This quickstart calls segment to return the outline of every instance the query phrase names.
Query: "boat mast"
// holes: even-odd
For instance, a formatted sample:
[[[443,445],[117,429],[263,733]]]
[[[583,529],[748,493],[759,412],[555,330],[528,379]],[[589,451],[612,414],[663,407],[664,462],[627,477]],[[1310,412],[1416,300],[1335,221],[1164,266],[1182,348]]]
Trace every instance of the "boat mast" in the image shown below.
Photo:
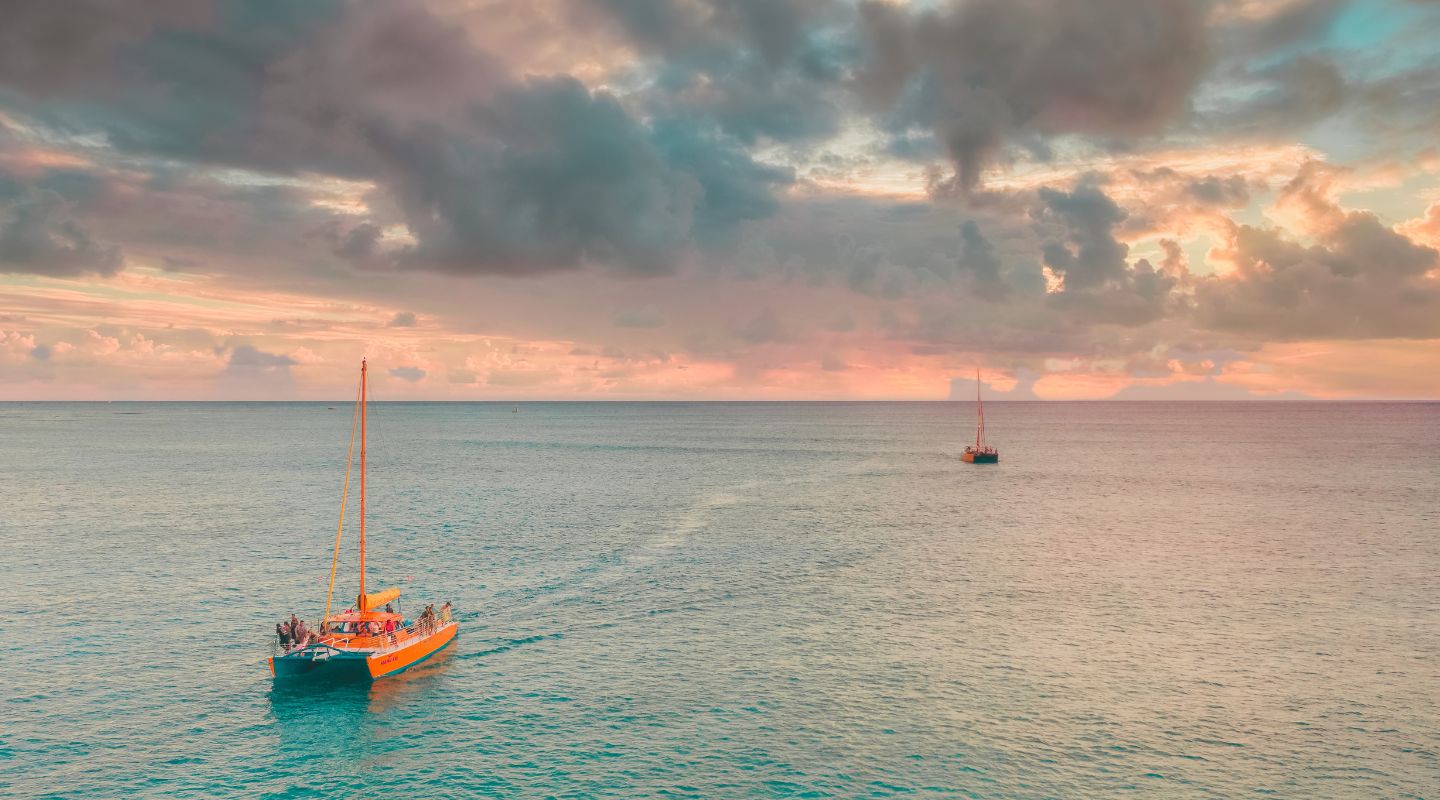
[[[358,387],[352,409],[352,429],[347,455],[345,476],[342,488],[342,494],[329,583],[322,624],[329,620],[331,604],[337,569],[351,474],[354,460],[354,446],[360,411],[360,388]]]
[[[366,458],[367,454],[366,441],[367,395],[366,379],[367,373],[367,362],[362,357],[362,366],[360,420],[360,508],[359,543],[360,549],[359,572],[359,588],[360,598],[357,602],[357,610],[364,611],[363,600],[365,593],[365,514],[366,492]]]
[[[977,417],[976,450],[984,450],[984,431],[983,402],[981,394],[980,371],[977,365],[976,374],[977,402]],[[364,451],[363,444],[363,433],[362,436],[362,499],[363,497],[363,455]],[[362,500],[362,532],[363,530],[363,498]],[[362,431],[363,429],[363,419],[362,421]]]

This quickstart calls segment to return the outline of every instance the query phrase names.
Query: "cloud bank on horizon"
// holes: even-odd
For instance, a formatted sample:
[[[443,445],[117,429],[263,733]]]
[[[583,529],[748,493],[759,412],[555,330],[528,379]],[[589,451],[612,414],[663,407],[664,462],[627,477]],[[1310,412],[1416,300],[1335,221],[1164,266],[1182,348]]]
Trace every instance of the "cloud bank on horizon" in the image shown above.
[[[348,393],[360,354],[373,359],[382,398],[945,398],[979,364],[996,389],[1036,398],[1440,397],[1440,4],[1423,0],[565,0],[85,1],[12,0],[0,36],[0,399],[336,397]]]

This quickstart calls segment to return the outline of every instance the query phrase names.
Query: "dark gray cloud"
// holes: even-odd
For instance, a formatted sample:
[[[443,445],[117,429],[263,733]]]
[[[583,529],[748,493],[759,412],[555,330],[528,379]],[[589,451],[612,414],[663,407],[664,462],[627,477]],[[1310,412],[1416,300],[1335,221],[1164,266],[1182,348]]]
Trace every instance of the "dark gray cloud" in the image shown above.
[[[239,345],[231,348],[226,368],[220,376],[220,384],[228,395],[239,397],[269,398],[277,395],[288,395],[294,391],[295,381],[291,369],[297,362],[289,356],[267,352],[248,345]],[[224,348],[217,348],[217,352],[224,353]]]
[[[56,276],[71,276],[89,273],[111,276],[123,267],[124,259],[120,247],[99,242],[74,218],[71,205],[57,193],[42,189],[20,188],[9,200],[0,195],[0,272],[25,272]]]
[[[1235,76],[1230,81],[1235,85],[1249,88],[1245,99],[1208,114],[1203,121],[1211,129],[1229,136],[1242,135],[1260,137],[1272,137],[1314,124],[1338,112],[1354,92],[1333,60],[1323,55],[1306,54],[1276,63],[1271,63]]]
[[[1131,137],[1157,133],[1182,111],[1210,60],[1205,3],[1188,0],[1069,2],[1062,0],[976,0],[920,11],[872,0],[861,5],[865,60],[855,79],[860,94],[897,136],[908,136],[917,129],[934,133],[954,164],[954,176],[937,187],[968,194],[978,186],[981,171],[1002,156],[1008,144],[1046,155],[1045,136],[1068,133]]]
[[[249,345],[242,345],[232,348],[228,361],[228,368],[232,370],[278,371],[285,370],[297,363],[291,357],[281,354],[274,354],[263,351]]]
[[[736,333],[740,339],[749,344],[766,344],[783,342],[791,340],[791,334],[774,310],[767,306],[759,311],[756,315],[739,327]]]
[[[792,200],[773,217],[748,227],[750,238],[736,255],[743,275],[769,274],[812,286],[838,283],[865,294],[888,297],[943,295],[990,301],[1043,294],[1044,284],[1035,255],[1033,238],[1022,218],[1018,225],[1009,207],[968,218],[952,205],[851,197],[820,199]]]
[[[601,262],[644,274],[669,271],[697,246],[722,246],[733,240],[738,224],[774,213],[774,190],[793,181],[791,171],[757,163],[732,133],[704,120],[641,122],[611,94],[591,91],[569,76],[515,80],[471,43],[464,30],[411,1],[285,4],[267,10],[242,2],[221,2],[213,26],[148,29],[125,47],[106,49],[119,85],[96,63],[87,84],[72,82],[61,99],[31,93],[20,109],[54,130],[80,134],[102,133],[115,149],[206,165],[232,165],[277,172],[318,171],[374,180],[402,216],[331,228],[333,253],[367,267],[393,265],[450,271],[521,274]],[[413,246],[385,251],[380,229],[404,221],[417,241]]]
[[[654,74],[641,79],[647,84],[642,94],[648,106],[658,115],[690,119],[705,116],[747,144],[763,138],[789,142],[823,137],[839,129],[842,113],[836,91],[854,53],[853,19],[844,5],[834,0],[576,0],[582,8],[601,12],[601,18],[613,22],[649,61]]]
[[[415,327],[417,323],[417,318],[415,312],[404,311],[397,312],[387,324],[390,327]]]
[[[110,145],[124,152],[150,154],[186,161],[232,165],[284,172],[318,168],[333,172],[355,171],[354,159],[342,136],[318,136],[311,113],[322,91],[297,100],[281,93],[279,103],[268,95],[288,77],[279,68],[293,52],[303,52],[328,25],[353,17],[340,0],[294,3],[229,0],[190,4],[201,13],[166,15],[164,2],[141,9],[120,0],[87,0],[91,16],[77,16],[66,24],[89,31],[86,35],[100,42],[119,37],[120,45],[92,48],[91,57],[70,63],[66,80],[45,90],[25,81],[6,82],[20,93],[4,100],[57,133],[80,136],[102,135]],[[22,19],[15,36],[43,42],[48,21],[41,15]],[[158,18],[143,26],[118,21],[132,16]],[[61,4],[51,4],[61,14],[75,13]]]
[[[638,307],[626,308],[616,313],[613,321],[616,326],[630,328],[658,328],[665,324],[664,316],[653,304]]]
[[[49,94],[79,87],[94,88],[97,80],[109,82],[120,50],[140,42],[161,28],[199,25],[211,18],[214,8],[203,0],[149,0],[143,3],[130,3],[117,0],[75,0],[61,3],[44,0],[7,0],[3,10],[4,24],[0,26],[0,85],[22,87],[33,92]]]
[[[1345,8],[1346,0],[1300,0],[1282,5],[1277,11],[1256,21],[1249,20],[1239,21],[1228,26],[1230,30],[1220,33],[1231,50],[1242,55],[1255,53],[1268,54],[1291,52],[1295,48],[1308,46],[1321,39],[1336,21],[1336,17]]]
[[[1141,259],[1132,265],[1127,262],[1129,247],[1115,238],[1115,229],[1128,217],[1127,213],[1097,187],[1081,183],[1071,193],[1044,188],[1038,192],[1039,206],[1034,213],[1037,225],[1046,230],[1042,251],[1043,262],[1064,282],[1061,289],[1048,295],[1051,303],[1089,321],[1127,325],[1143,324],[1159,318],[1171,311],[1178,300],[1173,294],[1178,287],[1178,277],[1155,269],[1147,260]]]
[[[1435,109],[1440,95],[1440,56],[1433,47],[1434,31],[1440,23],[1440,5],[1424,0],[1408,4],[1377,4],[1367,7],[1368,22],[1357,22],[1359,5],[1341,0],[1296,0],[1259,19],[1240,17],[1217,26],[1212,37],[1217,45],[1217,66],[1203,91],[1195,121],[1196,131],[1208,137],[1284,140],[1324,123],[1351,136],[1366,137],[1371,148],[1409,147],[1411,137],[1433,133],[1440,118]],[[1371,40],[1385,14],[1403,25],[1387,32],[1383,41]]]
[[[975,295],[990,300],[1000,299],[1008,293],[1008,286],[1004,281],[1002,272],[1003,266],[992,244],[984,237],[974,220],[968,220],[961,225],[961,249],[959,266],[973,277]]]
[[[632,118],[612,95],[589,90],[572,78],[533,79],[501,91],[493,103],[473,110],[464,124],[420,129],[377,122],[366,133],[383,166],[383,180],[395,197],[418,244],[396,255],[399,263],[460,272],[526,273],[600,262],[643,274],[672,271],[695,242],[695,238],[724,239],[743,220],[763,216],[774,210],[773,188],[790,180],[790,172],[763,167],[725,139],[690,130],[653,130]]]
[[[1040,204],[1036,212],[1038,221],[1053,223],[1061,233],[1043,245],[1043,262],[1063,279],[1065,290],[1077,292],[1095,288],[1124,277],[1127,267],[1128,246],[1114,239],[1113,230],[1128,214],[1099,189],[1093,186],[1082,185],[1070,192],[1041,188],[1038,193]]]
[[[409,382],[418,382],[426,376],[426,371],[417,367],[411,366],[403,366],[395,368],[388,369],[388,374],[399,379]]]

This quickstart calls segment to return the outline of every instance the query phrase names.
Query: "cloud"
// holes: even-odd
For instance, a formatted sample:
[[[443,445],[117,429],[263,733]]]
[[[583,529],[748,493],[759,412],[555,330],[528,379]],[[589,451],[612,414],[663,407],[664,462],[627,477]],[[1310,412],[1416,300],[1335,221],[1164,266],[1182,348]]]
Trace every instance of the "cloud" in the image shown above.
[[[1440,201],[1428,206],[1423,216],[1417,219],[1411,220],[1397,227],[1397,231],[1415,241],[1434,247],[1440,248]]]
[[[655,75],[639,94],[653,114],[676,119],[705,119],[748,145],[764,138],[788,142],[818,139],[835,133],[842,121],[841,98],[836,96],[851,58],[853,16],[836,0],[589,0],[580,5],[603,11],[601,17],[617,26],[643,58],[654,62]]]
[[[70,204],[54,192],[43,190],[26,190],[8,203],[0,203],[0,272],[25,272],[55,276],[73,276],[89,273],[111,276],[124,267],[124,260],[120,247],[99,242],[73,216]]]
[[[535,79],[503,90],[492,105],[475,109],[466,124],[418,130],[377,122],[368,129],[369,140],[386,165],[386,182],[418,243],[395,254],[397,263],[459,273],[534,273],[598,263],[645,275],[673,271],[695,244],[696,237],[723,241],[741,221],[771,214],[775,206],[771,192],[791,179],[788,171],[761,166],[722,136],[674,124],[655,131],[632,119],[613,95],[590,91],[572,78]]]
[[[138,5],[118,0],[92,0],[64,5],[44,0],[8,0],[5,9],[5,25],[0,26],[0,84],[19,86],[38,93],[50,93],[92,84],[109,73],[120,50],[143,40],[162,26],[186,26],[203,22],[208,15],[207,4],[182,0],[157,0]]]
[[[411,0],[289,6],[261,15],[220,14],[213,25],[136,28],[124,47],[105,48],[66,87],[67,103],[43,103],[33,91],[20,107],[42,125],[83,134],[99,133],[118,151],[285,173],[316,171],[373,181],[400,219],[351,220],[330,238],[334,254],[362,266],[434,269],[454,273],[529,274],[599,263],[643,275],[670,272],[697,246],[726,245],[740,223],[774,213],[774,191],[794,181],[790,168],[760,164],[725,127],[686,114],[638,119],[614,94],[589,89],[571,76],[517,78],[472,42],[463,28]],[[399,221],[409,236],[388,244],[380,232]],[[49,29],[36,20],[35,36]]]
[[[299,362],[286,355],[266,352],[249,345],[239,345],[230,350],[225,368],[220,376],[218,384],[224,395],[241,398],[269,399],[279,396],[289,396],[295,391],[295,383],[291,368]],[[224,351],[217,347],[219,353]]]
[[[766,344],[784,342],[790,340],[791,336],[780,318],[771,308],[767,306],[759,311],[756,315],[739,328],[737,334],[742,341],[751,344]]]
[[[1075,312],[1090,321],[1134,325],[1152,321],[1164,315],[1171,306],[1172,293],[1178,286],[1178,276],[1157,270],[1144,258],[1131,265],[1127,262],[1129,247],[1115,238],[1114,229],[1129,216],[1115,202],[1096,187],[1082,184],[1069,193],[1042,187],[1038,194],[1040,204],[1035,214],[1039,225],[1049,224],[1055,229],[1042,246],[1043,263],[1061,279],[1060,290],[1051,294],[1050,299],[1057,307]]]
[[[980,381],[983,391],[983,398],[994,400],[1013,400],[1032,401],[1041,399],[1034,393],[1034,386],[1040,376],[1025,367],[1015,370],[1013,386],[1007,390],[1000,390],[987,381]],[[956,377],[950,379],[949,400],[954,401],[973,401],[976,395],[977,382],[974,378]]]
[[[1219,381],[1214,376],[1207,376],[1199,380],[1184,380],[1165,383],[1137,383],[1122,388],[1109,398],[1113,400],[1140,401],[1202,401],[1206,400],[1241,401],[1309,401],[1317,398],[1298,392],[1257,393],[1238,385]]]
[[[253,370],[260,371],[286,371],[298,362],[286,355],[269,353],[248,345],[236,346],[231,352],[228,361],[228,369],[235,371]]]
[[[1234,79],[1233,86],[1249,89],[1244,100],[1207,115],[1204,122],[1229,135],[1240,134],[1271,137],[1313,124],[1337,112],[1346,102],[1350,89],[1336,64],[1328,58],[1307,54],[1275,64],[1270,64]]]
[[[747,274],[766,273],[813,285],[839,283],[866,295],[896,298],[917,296],[954,295],[993,301],[1043,294],[1044,285],[1035,257],[1031,233],[1024,219],[1011,218],[1009,208],[962,217],[954,206],[883,198],[853,197],[824,197],[791,200],[775,217],[749,226],[746,231],[764,244],[740,253]]]
[[[546,369],[492,369],[486,376],[486,385],[500,387],[532,387],[547,383],[558,375],[554,370]]]
[[[977,224],[972,220],[968,220],[961,225],[961,239],[962,245],[959,263],[961,269],[972,275],[977,296],[992,300],[1004,297],[1008,292],[1008,287],[1002,279],[1002,264],[990,242],[983,236]]]
[[[388,370],[389,375],[411,383],[418,382],[426,376],[426,371],[417,367],[411,366],[400,366],[402,367],[392,368]]]
[[[1241,332],[1282,340],[1310,338],[1440,337],[1440,282],[1425,273],[1436,266],[1437,250],[1414,243],[1365,212],[1351,212],[1311,246],[1297,242],[1279,230],[1238,225],[1219,255],[1237,266],[1233,275],[1205,279],[1195,287],[1200,324],[1212,329]]]
[[[69,326],[115,342],[173,323],[205,329],[183,345],[237,385],[319,380],[345,344],[413,342],[421,318],[435,348],[424,368],[482,394],[487,386],[637,386],[661,373],[642,353],[680,354],[670,376],[769,388],[806,381],[855,387],[923,374],[941,390],[981,350],[1009,370],[1052,358],[1101,375],[1086,389],[1111,391],[1126,377],[1168,379],[1169,355],[1186,349],[1254,352],[1266,342],[1435,335],[1440,210],[1392,228],[1435,199],[1435,172],[1410,157],[1429,143],[1440,86],[1427,34],[1440,9],[1418,3],[1373,9],[1375,25],[1342,25],[1355,7],[1337,0],[538,0],[522,10],[500,1],[334,0],[269,5],[230,0],[135,7],[105,0],[83,0],[77,8],[20,0],[0,31],[0,278],[27,298],[13,306],[55,347],[51,364],[34,341],[5,357],[35,374],[78,371],[79,357],[59,350]],[[465,361],[491,338],[522,337],[556,352]],[[1392,184],[1363,185],[1335,167],[1311,165],[1282,185],[1303,158],[1351,160],[1359,178],[1384,172]],[[447,392],[451,383],[424,379],[416,391]]]
[[[1063,0],[977,0],[926,10],[870,0],[860,6],[865,59],[855,78],[858,91],[894,136],[904,137],[918,129],[934,134],[952,161],[955,174],[937,185],[940,190],[967,194],[979,187],[981,172],[1002,157],[1007,146],[1016,144],[1043,155],[1048,137],[1064,133],[1132,137],[1158,133],[1184,110],[1210,59],[1204,4],[1187,0],[1070,2]]]
[[[652,303],[641,307],[633,307],[620,310],[614,317],[614,324],[619,327],[634,328],[658,328],[665,324],[665,320],[662,314]]]
[[[1235,265],[1234,274],[1206,280],[1195,287],[1202,323],[1216,329],[1241,331],[1283,339],[1307,338],[1440,337],[1440,251],[1411,239],[1406,232],[1423,235],[1424,227],[1407,226],[1404,231],[1386,225],[1372,212],[1345,210],[1333,198],[1336,180],[1346,172],[1319,162],[1309,162],[1279,193],[1272,213],[1313,239],[1312,245],[1298,241],[1279,229],[1232,224],[1227,243],[1217,251],[1218,257]]]

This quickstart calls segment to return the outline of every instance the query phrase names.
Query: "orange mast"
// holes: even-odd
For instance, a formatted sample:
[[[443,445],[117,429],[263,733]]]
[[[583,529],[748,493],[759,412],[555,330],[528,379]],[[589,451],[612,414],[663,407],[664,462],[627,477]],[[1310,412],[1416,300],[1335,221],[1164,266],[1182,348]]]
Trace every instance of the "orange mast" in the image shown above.
[[[984,434],[983,401],[981,396],[980,371],[977,365],[976,373],[977,395],[977,429],[976,450],[984,450]],[[363,497],[363,465],[362,467],[362,499]],[[362,501],[362,532],[363,530],[363,499]],[[363,464],[363,436],[362,434],[362,466]],[[363,429],[363,419],[362,421],[362,431]]]
[[[367,408],[366,385],[367,365],[366,360],[362,358],[362,368],[360,418],[360,515],[359,538],[360,550],[359,573],[359,591],[360,597],[357,601],[357,610],[364,611],[365,579],[365,517],[366,487],[366,426]]]

